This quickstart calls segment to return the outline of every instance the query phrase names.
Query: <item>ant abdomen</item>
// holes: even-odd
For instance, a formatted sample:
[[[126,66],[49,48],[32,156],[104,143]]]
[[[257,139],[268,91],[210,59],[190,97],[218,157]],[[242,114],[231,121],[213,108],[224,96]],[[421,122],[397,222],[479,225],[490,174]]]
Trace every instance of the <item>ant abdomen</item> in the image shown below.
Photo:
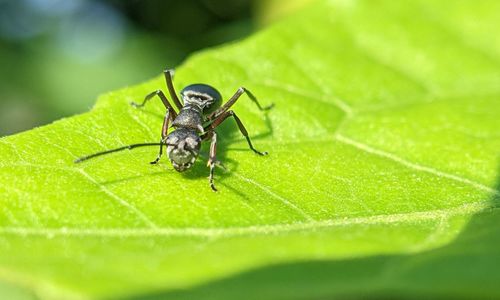
[[[219,107],[220,107],[222,101],[222,97],[220,93],[213,87],[206,84],[199,84],[192,84],[185,87],[181,92],[182,99],[184,100],[184,106],[196,106],[202,109],[204,113],[210,112]]]

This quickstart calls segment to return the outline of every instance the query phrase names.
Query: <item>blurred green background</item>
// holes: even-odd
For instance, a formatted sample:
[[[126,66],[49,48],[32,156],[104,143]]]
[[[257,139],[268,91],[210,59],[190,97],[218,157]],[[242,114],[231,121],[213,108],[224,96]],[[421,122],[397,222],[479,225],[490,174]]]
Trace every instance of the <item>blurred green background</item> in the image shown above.
[[[305,5],[309,0],[282,1],[278,0],[190,0],[186,1],[160,0],[116,0],[112,1],[94,0],[0,0],[0,136],[8,135],[48,123],[60,118],[89,110],[99,94],[146,80],[160,74],[163,69],[176,66],[192,52],[244,37],[284,15]]]

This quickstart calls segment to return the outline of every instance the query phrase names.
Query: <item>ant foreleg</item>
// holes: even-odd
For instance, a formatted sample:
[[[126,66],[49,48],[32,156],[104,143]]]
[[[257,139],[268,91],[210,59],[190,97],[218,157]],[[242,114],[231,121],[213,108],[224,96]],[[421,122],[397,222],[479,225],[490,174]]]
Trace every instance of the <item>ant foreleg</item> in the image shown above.
[[[150,164],[157,164],[161,157],[163,153],[163,148],[164,144],[163,143],[163,138],[160,142],[159,151],[159,153],[156,159],[155,160],[150,162]]]
[[[216,152],[217,136],[216,132],[212,131],[211,136],[211,143],[210,147],[209,158],[207,164],[210,168],[209,182],[211,187],[213,191],[217,191],[213,181],[215,165],[216,165],[218,161],[216,159]]]
[[[165,115],[162,127],[161,138],[162,136],[160,143],[159,153],[157,157],[154,161],[150,162],[150,164],[157,164],[161,157],[163,153],[163,148],[165,141],[166,138],[168,134],[168,130],[169,122],[171,118],[170,113],[170,111],[167,111],[166,115]]]
[[[212,124],[209,125],[209,128],[214,129],[219,126],[222,122],[226,120],[228,117],[233,116],[237,124],[239,129],[242,134],[246,139],[250,149],[254,151],[255,153],[263,156],[268,154],[268,152],[261,152],[254,148],[251,141],[247,131],[245,127],[241,121],[237,116],[234,111],[230,110],[224,113],[215,119]]]

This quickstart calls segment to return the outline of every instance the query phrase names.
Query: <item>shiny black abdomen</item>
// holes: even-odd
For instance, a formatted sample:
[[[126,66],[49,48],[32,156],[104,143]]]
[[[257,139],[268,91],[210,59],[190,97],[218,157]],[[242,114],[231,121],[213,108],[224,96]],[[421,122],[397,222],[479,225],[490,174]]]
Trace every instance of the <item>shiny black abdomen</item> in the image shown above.
[[[222,101],[222,97],[220,93],[213,87],[206,84],[202,84],[198,83],[187,86],[181,91],[181,95],[185,105],[189,105],[198,107],[202,109],[205,114],[212,112],[216,108],[220,107]]]

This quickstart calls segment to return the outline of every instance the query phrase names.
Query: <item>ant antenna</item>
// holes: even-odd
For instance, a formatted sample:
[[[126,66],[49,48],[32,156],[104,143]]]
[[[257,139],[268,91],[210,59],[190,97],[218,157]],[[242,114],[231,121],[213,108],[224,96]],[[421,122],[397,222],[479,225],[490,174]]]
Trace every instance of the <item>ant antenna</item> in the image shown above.
[[[93,154],[81,157],[75,160],[74,163],[79,163],[86,160],[99,156],[116,152],[124,150],[129,150],[140,147],[149,146],[158,146],[167,145],[163,143],[140,143],[138,144],[133,144],[114,149],[95,153]]]

